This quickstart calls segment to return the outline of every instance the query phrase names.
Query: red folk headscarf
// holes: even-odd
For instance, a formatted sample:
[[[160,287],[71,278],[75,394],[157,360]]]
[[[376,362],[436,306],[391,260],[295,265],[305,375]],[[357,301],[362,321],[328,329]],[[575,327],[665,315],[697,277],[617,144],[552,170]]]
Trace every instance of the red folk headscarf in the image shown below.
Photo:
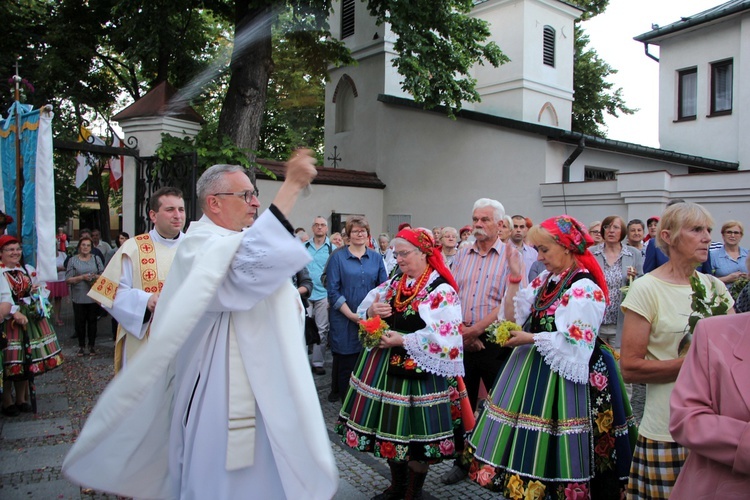
[[[450,271],[445,264],[442,253],[439,249],[435,248],[434,238],[424,229],[404,228],[397,233],[395,237],[403,239],[407,241],[416,247],[427,256],[427,263],[443,277],[454,290],[458,291],[458,286]]]
[[[11,243],[19,243],[18,239],[16,237],[9,235],[3,235],[1,236],[0,237],[0,250],[5,246]]]
[[[540,224],[541,227],[548,231],[555,241],[562,246],[572,252],[578,264],[592,275],[596,284],[600,287],[604,294],[608,304],[609,296],[605,278],[601,267],[596,259],[588,249],[594,242],[584,225],[569,215],[562,215],[547,219]]]

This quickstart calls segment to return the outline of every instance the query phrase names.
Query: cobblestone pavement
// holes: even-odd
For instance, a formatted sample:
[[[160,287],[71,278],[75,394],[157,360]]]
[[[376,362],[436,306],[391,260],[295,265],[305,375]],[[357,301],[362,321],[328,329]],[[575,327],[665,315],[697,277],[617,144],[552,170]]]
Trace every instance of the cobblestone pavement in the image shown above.
[[[63,348],[65,362],[61,367],[36,379],[38,410],[37,415],[25,414],[14,418],[0,417],[0,498],[5,500],[28,499],[114,499],[114,496],[81,488],[67,481],[61,474],[61,464],[97,398],[112,377],[113,344],[110,317],[102,318],[98,323],[97,356],[76,357],[78,346],[73,334],[72,307],[68,301],[63,307],[64,325],[56,329]],[[332,430],[340,407],[338,403],[328,402],[326,398],[330,388],[330,353],[326,364],[327,374],[314,377],[341,480],[336,500],[357,500],[369,498],[388,487],[390,475],[385,461],[371,455],[350,450]],[[498,497],[468,480],[446,487],[438,478],[452,466],[447,462],[431,467],[425,486],[426,499],[489,499]],[[644,394],[642,387],[636,386],[633,403],[637,413],[642,410]]]

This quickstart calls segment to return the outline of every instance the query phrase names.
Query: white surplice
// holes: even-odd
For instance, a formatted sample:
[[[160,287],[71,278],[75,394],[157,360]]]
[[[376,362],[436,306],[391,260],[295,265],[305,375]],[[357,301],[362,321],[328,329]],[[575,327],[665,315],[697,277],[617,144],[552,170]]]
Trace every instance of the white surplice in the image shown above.
[[[64,474],[76,483],[118,494],[142,498],[331,498],[335,493],[339,479],[304,348],[301,342],[303,317],[299,295],[290,282],[291,275],[310,260],[307,251],[268,210],[242,234],[219,227],[205,218],[193,223],[179,249],[157,307],[148,345],[104,392],[63,465]],[[242,364],[256,401],[254,458],[251,466],[227,471],[227,436],[230,383],[228,357],[230,323],[234,326]]]

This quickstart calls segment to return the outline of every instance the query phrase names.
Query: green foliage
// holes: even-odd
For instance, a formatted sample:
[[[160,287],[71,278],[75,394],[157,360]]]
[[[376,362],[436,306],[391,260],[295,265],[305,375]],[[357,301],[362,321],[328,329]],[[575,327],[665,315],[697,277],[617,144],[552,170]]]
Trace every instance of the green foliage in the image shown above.
[[[67,225],[68,220],[77,215],[79,205],[84,199],[84,192],[75,187],[75,172],[77,164],[73,153],[67,152],[62,152],[55,150],[54,155],[55,208],[55,215],[56,227]]]
[[[259,164],[248,160],[249,151],[239,148],[227,137],[211,131],[205,127],[194,139],[174,137],[168,134],[162,134],[162,141],[155,154],[162,160],[169,161],[175,156],[196,153],[198,160],[198,170],[200,174],[213,164],[233,164],[240,165],[249,170],[257,169],[275,179],[275,175],[266,168]]]
[[[604,113],[617,117],[619,113],[626,114],[632,114],[638,110],[627,107],[623,97],[621,88],[614,89],[614,84],[605,79],[618,71],[601,59],[596,51],[588,47],[589,39],[579,23],[604,12],[610,0],[568,0],[573,4],[579,6],[584,11],[575,27],[574,84],[574,95],[572,123],[572,130],[586,134],[602,137],[607,136],[604,127]]]
[[[729,308],[729,303],[728,299],[719,294],[715,283],[712,279],[711,292],[710,298],[706,289],[702,282],[696,274],[690,276],[690,283],[692,291],[691,300],[691,314],[688,320],[689,333],[692,334],[697,323],[700,319],[717,315],[722,315],[726,314]]]
[[[462,101],[477,102],[480,98],[475,89],[476,81],[468,74],[475,63],[482,64],[486,61],[494,67],[509,61],[494,42],[483,43],[490,35],[488,22],[468,16],[474,4],[473,0],[368,0],[368,8],[372,15],[376,16],[379,23],[388,22],[392,31],[398,36],[393,48],[398,54],[393,63],[404,78],[403,89],[412,94],[416,101],[430,107],[445,105],[452,117],[454,110],[461,109]]]
[[[321,161],[324,133],[325,87],[328,76],[326,60],[335,59],[340,63],[355,64],[340,42],[332,40],[318,52],[310,49],[320,42],[316,25],[320,16],[304,15],[291,9],[281,15],[273,29],[273,46],[274,68],[270,76],[262,125],[257,150],[258,157],[280,160],[286,159],[296,147],[303,146],[313,149]]]
[[[572,130],[586,134],[603,137],[607,134],[602,128],[604,124],[604,113],[617,117],[619,113],[626,114],[632,114],[637,110],[626,107],[621,88],[613,90],[614,84],[605,79],[610,75],[618,72],[599,57],[595,50],[588,48],[589,38],[580,26],[576,25],[575,30],[574,94]]]

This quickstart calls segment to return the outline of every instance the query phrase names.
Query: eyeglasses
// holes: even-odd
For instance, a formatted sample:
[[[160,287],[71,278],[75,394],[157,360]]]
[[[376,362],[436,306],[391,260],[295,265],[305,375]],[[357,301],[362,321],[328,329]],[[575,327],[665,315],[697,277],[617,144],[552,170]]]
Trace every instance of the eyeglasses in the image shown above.
[[[252,201],[253,197],[257,198],[258,194],[257,188],[254,190],[248,190],[240,192],[228,192],[214,193],[213,196],[227,195],[243,197],[245,202],[249,205]]]
[[[354,229],[350,231],[350,235],[356,235],[354,234],[361,235],[365,235],[369,232],[365,229]]]
[[[621,230],[621,226],[617,225],[607,225],[603,226],[603,228],[604,231],[608,231],[610,229],[617,230]]]
[[[404,258],[415,251],[416,250],[407,250],[405,251],[394,251],[393,254],[396,258],[400,258],[398,257]]]
[[[723,234],[732,235],[741,235],[743,234],[741,231],[727,230],[723,232],[725,233]]]

